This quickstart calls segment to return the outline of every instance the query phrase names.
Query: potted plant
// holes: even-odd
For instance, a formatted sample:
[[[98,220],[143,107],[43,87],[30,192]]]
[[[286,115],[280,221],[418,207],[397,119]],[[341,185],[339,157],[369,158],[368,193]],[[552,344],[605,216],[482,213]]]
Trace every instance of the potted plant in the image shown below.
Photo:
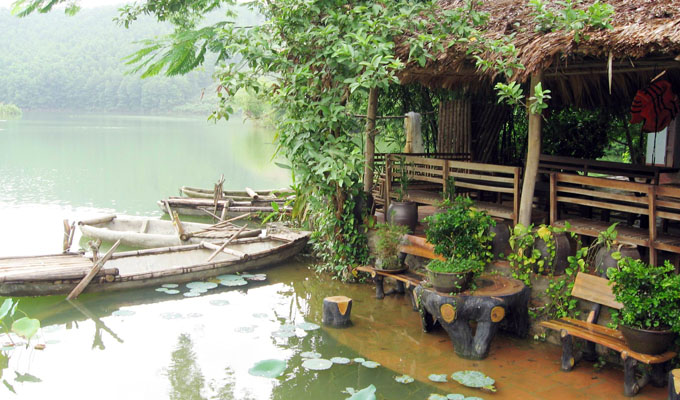
[[[474,208],[469,198],[458,196],[445,211],[426,218],[427,225],[426,234],[427,241],[433,245],[435,253],[443,256],[445,260],[434,260],[427,265],[429,280],[438,291],[447,292],[453,292],[464,290],[469,282],[482,272],[484,268],[492,259],[491,246],[493,235],[489,230],[495,223],[493,219],[485,213]],[[449,274],[457,274],[455,278]]]
[[[598,234],[595,244],[597,250],[593,252],[594,256],[592,264],[598,274],[606,271],[610,268],[617,266],[619,260],[626,257],[630,257],[636,259],[640,259],[640,255],[636,245],[620,244],[616,239],[618,234],[616,227],[619,223],[617,222]]]
[[[635,351],[648,354],[659,354],[664,352],[674,340],[680,329],[680,275],[675,274],[674,267],[667,261],[663,266],[651,266],[639,260],[628,257],[620,259],[617,268],[610,268],[607,272],[615,299],[624,306],[618,311],[612,314],[612,319],[619,327],[629,347]]]
[[[402,225],[388,224],[378,224],[376,231],[375,255],[376,257],[375,267],[378,269],[391,270],[395,271],[404,269],[401,261],[399,257],[400,252],[399,248],[403,241],[403,237],[407,232],[407,227]]]
[[[410,233],[413,233],[418,222],[418,207],[416,203],[406,200],[405,200],[407,193],[410,179],[408,175],[407,165],[404,157],[400,157],[399,162],[399,185],[396,189],[397,199],[391,202],[388,208],[386,221],[393,224],[404,225],[408,227]]]

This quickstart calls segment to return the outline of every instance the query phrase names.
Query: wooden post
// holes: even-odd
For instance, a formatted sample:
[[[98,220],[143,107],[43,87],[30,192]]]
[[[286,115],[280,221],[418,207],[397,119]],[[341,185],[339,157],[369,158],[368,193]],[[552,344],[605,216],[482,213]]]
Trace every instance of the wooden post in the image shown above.
[[[116,249],[120,244],[121,240],[117,240],[108,252],[102,258],[97,261],[85,277],[81,280],[66,298],[68,300],[72,300],[79,296],[82,292],[101,269],[104,264],[112,256]]]
[[[409,112],[406,116],[404,123],[406,138],[406,142],[404,150],[404,153],[424,153],[424,147],[422,138],[421,121],[421,116],[419,113]]]
[[[345,296],[334,296],[330,297],[326,297],[323,301],[323,313],[322,320],[324,324],[337,328],[351,325],[350,317],[352,305],[352,299]]]
[[[385,199],[384,210],[384,222],[387,223],[389,219],[388,216],[388,211],[391,200],[391,193],[392,167],[391,154],[387,154],[385,158],[385,176],[384,187],[385,185],[384,192]]]
[[[63,220],[64,229],[63,248],[63,252],[65,253],[69,252],[71,247],[74,236],[75,230],[75,221],[72,223],[70,225],[68,219]]]
[[[374,175],[375,140],[375,125],[378,101],[378,88],[371,88],[369,93],[365,134],[366,138],[365,151],[364,186],[364,192],[369,194],[373,185]]]
[[[538,165],[541,148],[541,130],[542,120],[540,114],[533,114],[526,110],[529,114],[528,119],[528,144],[520,204],[519,223],[528,226],[531,222],[532,207],[536,181],[538,170]],[[538,72],[531,75],[531,81],[530,96],[534,96],[534,87],[541,82],[542,76],[542,72]]]

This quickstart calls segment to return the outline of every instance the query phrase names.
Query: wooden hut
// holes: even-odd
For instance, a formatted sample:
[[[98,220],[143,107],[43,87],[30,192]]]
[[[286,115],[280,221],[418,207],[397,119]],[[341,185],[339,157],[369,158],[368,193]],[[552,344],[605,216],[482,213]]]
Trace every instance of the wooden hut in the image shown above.
[[[514,35],[512,42],[518,50],[519,59],[526,69],[516,71],[513,79],[532,88],[538,83],[551,91],[550,107],[566,104],[582,107],[597,107],[618,104],[630,105],[637,90],[645,86],[662,71],[666,71],[664,78],[671,82],[677,93],[680,88],[680,0],[607,0],[614,10],[611,20],[612,29],[585,29],[577,42],[572,31],[561,30],[548,32],[539,31],[533,8],[526,0],[499,0],[482,2],[474,6],[488,13],[489,19],[484,30],[487,38],[496,39],[503,36]],[[469,145],[464,139],[470,130],[469,115],[474,112],[465,100],[478,94],[491,92],[495,82],[499,78],[493,70],[484,72],[477,68],[464,46],[454,46],[422,67],[413,62],[399,74],[402,84],[418,82],[429,87],[453,89],[466,94],[463,100],[444,105],[451,108],[443,117],[454,115],[452,132],[461,137],[459,148],[449,150],[469,151]],[[541,145],[541,116],[530,114],[528,145],[522,188],[519,222],[528,224],[531,219],[531,210]],[[440,0],[441,9],[445,10],[465,5],[463,0]],[[407,44],[396,49],[404,60],[408,53]],[[480,56],[493,61],[500,55],[489,52]],[[591,5],[591,0],[573,6],[583,9]],[[546,1],[549,7],[559,7],[555,1]],[[493,133],[495,126],[486,126],[486,130]]]

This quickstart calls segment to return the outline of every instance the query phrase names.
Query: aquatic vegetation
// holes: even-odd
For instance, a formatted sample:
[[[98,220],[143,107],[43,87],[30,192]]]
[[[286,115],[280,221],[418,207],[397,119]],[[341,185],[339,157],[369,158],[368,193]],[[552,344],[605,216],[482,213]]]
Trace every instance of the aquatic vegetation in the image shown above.
[[[344,357],[333,357],[329,360],[335,364],[348,364],[352,361],[348,358]]]
[[[172,289],[176,288],[180,285],[172,283],[167,283],[169,284],[164,284],[160,286],[163,288],[165,288]]]
[[[372,384],[367,387],[359,391],[352,388],[346,388],[345,393],[352,395],[348,398],[345,400],[375,400],[376,398],[375,391],[376,393],[376,387]]]
[[[330,360],[318,358],[313,359],[307,359],[302,363],[302,367],[309,370],[326,370],[330,368],[334,364]]]
[[[276,378],[282,375],[285,370],[287,366],[286,362],[281,360],[273,359],[258,361],[253,367],[248,370],[248,373],[252,375],[270,378]]]
[[[166,291],[170,289],[164,287],[160,287],[156,289],[155,290],[155,291],[162,292],[168,292]]]
[[[352,361],[356,363],[362,363],[366,361],[364,358],[358,357],[359,358],[354,358]]]
[[[428,379],[434,382],[447,382],[447,374],[430,374],[428,377]]]
[[[161,317],[165,319],[179,319],[183,318],[183,315],[181,313],[173,312],[163,312],[165,313],[161,313]]]
[[[395,381],[404,384],[406,384],[414,382],[414,378],[408,375],[403,375],[395,377]]]
[[[361,365],[367,368],[376,368],[382,364],[380,364],[374,361],[364,361]]]
[[[195,281],[197,282],[191,282],[187,284],[186,283],[186,287],[193,290],[193,289],[197,289],[199,290],[203,289],[207,291],[207,290],[215,288],[219,285],[215,284],[217,283],[211,282]]]
[[[262,273],[259,274],[242,274],[241,273],[240,278],[247,280],[254,281],[264,281],[267,279],[267,275]]]
[[[433,393],[428,396],[427,400],[447,400],[447,397],[439,394]]]
[[[495,380],[478,371],[466,370],[468,371],[459,371],[452,374],[450,377],[459,383],[465,386],[475,388],[482,388],[490,390],[494,392],[496,391],[495,386],[494,388]]]
[[[221,280],[220,283],[221,285],[230,287],[235,286],[243,286],[248,284],[246,280],[242,279],[237,279],[239,280]]]
[[[313,359],[317,359],[321,358],[322,355],[319,353],[311,351],[309,351],[300,353],[301,358]]]
[[[304,322],[296,325],[297,328],[307,331],[310,331],[315,330],[320,328],[320,326],[316,324],[308,322]]]
[[[164,292],[167,294],[176,294],[180,293],[179,290],[172,289],[168,289]]]
[[[29,340],[36,334],[40,327],[40,320],[34,319],[27,317],[22,317],[12,323],[11,329],[14,333],[27,340]]]
[[[446,398],[449,400],[465,400],[465,396],[461,394],[447,394]]]
[[[135,311],[124,309],[120,309],[115,311],[112,313],[113,316],[122,317],[132,316],[136,314]]]
[[[219,299],[209,300],[209,304],[216,306],[225,306],[230,304],[231,303],[227,300]]]

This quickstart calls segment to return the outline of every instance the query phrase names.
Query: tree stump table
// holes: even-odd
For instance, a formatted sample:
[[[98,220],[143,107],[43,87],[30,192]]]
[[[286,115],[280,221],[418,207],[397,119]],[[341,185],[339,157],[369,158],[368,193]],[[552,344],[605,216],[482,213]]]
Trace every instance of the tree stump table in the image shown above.
[[[531,290],[520,281],[498,275],[484,275],[477,280],[478,289],[473,292],[467,291],[453,295],[439,292],[421,285],[415,287],[414,292],[415,300],[419,310],[424,331],[430,332],[437,323],[443,327],[452,341],[456,354],[466,359],[482,359],[488,356],[489,346],[496,332],[500,328],[523,338],[528,334],[529,325],[528,306]],[[474,334],[469,321],[476,321],[476,330]]]
[[[352,306],[352,299],[345,296],[333,296],[324,298],[323,303],[323,313],[322,322],[326,325],[338,328],[350,326],[352,324],[350,318]]]

